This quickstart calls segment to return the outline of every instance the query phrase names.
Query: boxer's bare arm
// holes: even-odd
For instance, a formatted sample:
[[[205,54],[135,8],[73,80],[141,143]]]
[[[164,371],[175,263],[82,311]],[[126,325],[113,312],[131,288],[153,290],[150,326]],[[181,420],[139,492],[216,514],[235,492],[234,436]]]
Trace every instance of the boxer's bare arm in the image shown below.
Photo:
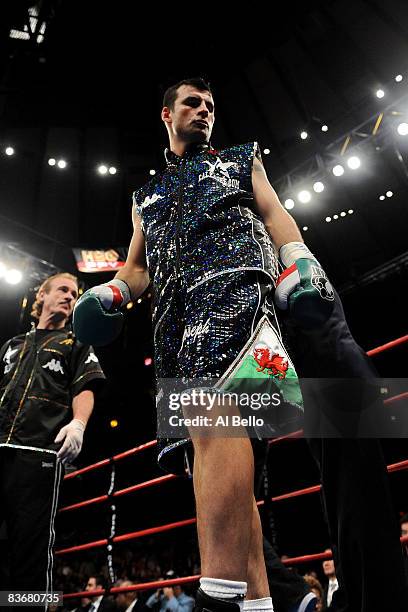
[[[146,263],[145,244],[144,235],[142,231],[140,218],[137,214],[134,207],[132,211],[133,229],[133,235],[130,244],[127,259],[125,264],[119,272],[114,277],[120,279],[127,283],[131,291],[132,298],[135,299],[141,295],[148,286],[150,281]]]
[[[263,164],[257,157],[255,157],[252,172],[252,183],[254,196],[257,207],[260,214],[276,248],[278,249],[284,244],[291,242],[303,242],[301,234],[293,218],[285,209],[282,205],[276,193],[268,180]]]

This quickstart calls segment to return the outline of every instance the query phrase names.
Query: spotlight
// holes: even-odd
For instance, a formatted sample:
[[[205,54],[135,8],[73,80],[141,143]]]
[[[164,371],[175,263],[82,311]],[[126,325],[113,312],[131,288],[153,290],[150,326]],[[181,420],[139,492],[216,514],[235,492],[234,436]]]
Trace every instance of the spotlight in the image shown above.
[[[294,200],[290,198],[288,199],[286,199],[284,205],[286,209],[290,210],[294,208],[295,204]]]
[[[2,262],[0,262],[0,278],[4,276],[7,270],[7,266]]]
[[[327,216],[329,217],[326,217],[325,221],[326,219],[326,222],[331,222],[332,218],[331,220],[331,217]]]
[[[311,195],[309,191],[307,190],[303,190],[298,193],[298,200],[302,203],[307,203],[311,201]]]
[[[110,167],[109,168],[109,172],[111,175],[115,175],[117,172],[117,171],[116,167],[112,167],[114,166]]]
[[[103,175],[107,174],[108,170],[107,166],[103,165],[100,165],[98,168],[98,172],[102,175]]]
[[[351,156],[347,161],[347,164],[349,168],[353,170],[358,169],[361,165],[361,161],[359,157],[355,156]]]
[[[324,132],[327,132],[328,130],[328,126],[325,124],[321,126],[321,130]]]
[[[62,159],[58,161],[57,164],[60,169],[62,169],[66,168],[67,164],[65,160]]]
[[[332,170],[333,174],[338,177],[343,175],[344,173],[344,169],[342,165],[339,164],[335,166],[334,167]]]
[[[354,213],[353,209],[349,209],[348,212],[348,214],[353,214]]]
[[[49,158],[48,160],[48,164],[51,166],[55,166],[56,164],[56,159],[54,158]]]
[[[384,90],[380,89],[379,88],[376,92],[376,94],[377,98],[381,99],[382,98],[386,95],[385,94]]]
[[[151,169],[149,173],[150,173],[151,176],[154,176],[156,173],[157,172],[153,169]]]
[[[313,188],[316,193],[322,193],[325,188],[324,184],[322,182],[318,181],[314,183]]]
[[[266,148],[263,150],[263,152],[265,155],[269,155],[270,153],[270,149]]]
[[[147,357],[146,359],[145,357],[144,364],[146,366],[150,366],[152,363],[152,359],[151,357]]]
[[[404,122],[400,124],[399,124],[397,128],[397,132],[402,136],[404,136],[408,135],[408,123]]]
[[[15,269],[11,269],[7,271],[6,272],[4,276],[6,282],[13,285],[20,283],[22,279],[22,274],[19,270]]]
[[[139,304],[143,301],[142,300],[140,297],[137,301],[138,305]]]
[[[302,229],[303,231],[307,231],[308,229],[307,225],[306,227],[305,225]]]
[[[403,80],[403,76],[400,74],[399,74],[395,76],[395,81],[397,82],[401,82]]]
[[[336,214],[334,216],[333,214],[333,219],[336,220],[340,217]]]
[[[381,195],[380,197],[379,195],[379,200],[381,201],[385,200],[385,195]]]
[[[110,426],[111,428],[115,428],[118,427],[119,423],[117,419],[112,419],[110,422]]]
[[[301,139],[304,140],[308,138],[308,133],[306,131],[302,131],[300,135]]]
[[[128,310],[132,309],[134,305],[132,301],[130,301],[126,306],[126,307]]]
[[[341,217],[345,217],[346,216],[346,212],[342,211],[340,214]]]
[[[9,146],[5,150],[6,155],[11,156],[13,155],[15,151],[14,152],[14,148]]]
[[[386,192],[386,196],[389,198],[393,196],[393,192],[389,190],[389,191]]]

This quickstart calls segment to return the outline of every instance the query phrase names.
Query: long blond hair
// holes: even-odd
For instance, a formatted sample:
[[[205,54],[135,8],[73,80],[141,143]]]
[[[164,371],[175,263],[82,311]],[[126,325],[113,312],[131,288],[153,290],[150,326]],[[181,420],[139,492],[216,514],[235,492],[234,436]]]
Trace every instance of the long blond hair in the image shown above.
[[[61,272],[53,275],[47,278],[42,284],[39,288],[36,294],[36,298],[32,306],[31,317],[38,319],[40,318],[42,312],[43,304],[40,300],[40,293],[43,291],[49,294],[53,280],[60,277],[61,277],[73,280],[78,286],[78,279],[74,275],[65,272]]]

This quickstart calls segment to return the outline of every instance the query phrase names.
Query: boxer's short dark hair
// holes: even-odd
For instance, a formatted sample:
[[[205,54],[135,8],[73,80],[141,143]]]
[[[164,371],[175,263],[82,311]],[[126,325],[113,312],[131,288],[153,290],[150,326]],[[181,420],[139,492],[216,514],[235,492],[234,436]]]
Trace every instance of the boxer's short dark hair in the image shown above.
[[[212,96],[212,92],[210,86],[202,77],[197,77],[183,80],[169,87],[166,91],[163,98],[163,107],[167,107],[173,110],[175,101],[177,97],[177,92],[180,87],[184,85],[189,85],[196,88],[200,91],[208,91]]]

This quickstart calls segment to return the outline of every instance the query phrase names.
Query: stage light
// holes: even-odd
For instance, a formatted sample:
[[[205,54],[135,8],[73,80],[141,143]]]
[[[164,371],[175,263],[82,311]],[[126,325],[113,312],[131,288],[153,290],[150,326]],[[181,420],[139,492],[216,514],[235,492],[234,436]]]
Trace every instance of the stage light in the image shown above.
[[[84,291],[83,288],[80,287],[78,291],[78,294],[81,295],[85,292]]]
[[[307,225],[306,227],[305,225],[302,229],[303,231],[307,231],[308,229]]]
[[[358,169],[361,165],[361,161],[359,157],[355,156],[351,156],[347,161],[347,164],[349,168],[353,170]]]
[[[263,151],[263,152],[265,155],[269,155],[270,154],[270,150],[269,148],[265,148]]]
[[[143,301],[142,300],[140,297],[137,301],[138,305],[139,304]]]
[[[377,98],[381,99],[382,98],[386,95],[385,94],[384,90],[380,89],[379,88],[376,92],[376,94]]]
[[[324,125],[322,125],[321,129],[323,132],[327,132],[328,131],[328,127],[325,123]]]
[[[111,175],[115,175],[117,172],[117,171],[116,167],[112,167],[114,166],[110,167],[109,168],[109,172]]]
[[[307,190],[303,190],[298,193],[298,200],[302,203],[307,203],[311,201],[311,195],[309,191]]]
[[[325,188],[324,184],[322,182],[318,181],[316,182],[315,182],[313,186],[313,190],[317,193],[322,193]]]
[[[349,209],[348,212],[348,214],[353,214],[354,213],[353,209]]]
[[[342,176],[344,173],[344,169],[342,165],[338,164],[339,165],[334,166],[332,170],[333,174],[337,177]]]
[[[144,361],[144,365],[147,366],[153,365],[152,364],[152,358],[150,357],[146,357]]]
[[[66,168],[67,164],[65,160],[62,159],[58,161],[57,164],[60,169],[62,169]]]
[[[333,217],[334,220],[336,220],[340,217],[336,214],[334,214]]]
[[[289,210],[293,209],[295,205],[295,203],[293,199],[289,198],[290,199],[286,199],[284,203],[285,208]]]
[[[20,271],[16,269],[11,269],[6,271],[4,277],[6,282],[13,285],[17,284],[21,282],[23,276],[21,272],[22,271]]]
[[[306,131],[302,131],[300,135],[301,139],[304,140],[308,138],[308,133]]]
[[[151,169],[149,172],[150,175],[153,176],[157,173],[156,172],[154,169]]]
[[[126,307],[128,310],[132,309],[134,305],[132,301],[130,301],[126,306]]]
[[[115,428],[118,427],[119,423],[117,419],[112,419],[110,422],[110,426],[111,428]]]
[[[4,276],[7,270],[7,266],[2,262],[0,262],[0,278]]]
[[[395,76],[395,81],[397,82],[401,82],[403,80],[403,76],[400,74],[399,74]]]
[[[408,135],[408,123],[404,122],[402,123],[400,123],[397,128],[397,132],[402,136],[404,136]]]
[[[15,151],[14,152],[14,148],[9,146],[5,150],[6,155],[11,156],[13,155]]]
[[[380,202],[381,201],[385,200],[385,195],[380,195],[379,198]]]
[[[329,217],[326,217],[325,221],[327,222],[331,222],[332,218],[331,220],[331,217],[327,216]]]
[[[342,211],[340,214],[341,217],[345,217],[346,216],[346,212]]]
[[[108,170],[107,166],[106,166],[102,164],[98,168],[98,172],[102,175],[103,175],[107,174]]]
[[[56,164],[56,159],[54,158],[49,158],[48,160],[48,164],[51,166],[55,166]]]
[[[393,192],[389,190],[389,191],[386,192],[386,196],[389,198],[393,196]]]

